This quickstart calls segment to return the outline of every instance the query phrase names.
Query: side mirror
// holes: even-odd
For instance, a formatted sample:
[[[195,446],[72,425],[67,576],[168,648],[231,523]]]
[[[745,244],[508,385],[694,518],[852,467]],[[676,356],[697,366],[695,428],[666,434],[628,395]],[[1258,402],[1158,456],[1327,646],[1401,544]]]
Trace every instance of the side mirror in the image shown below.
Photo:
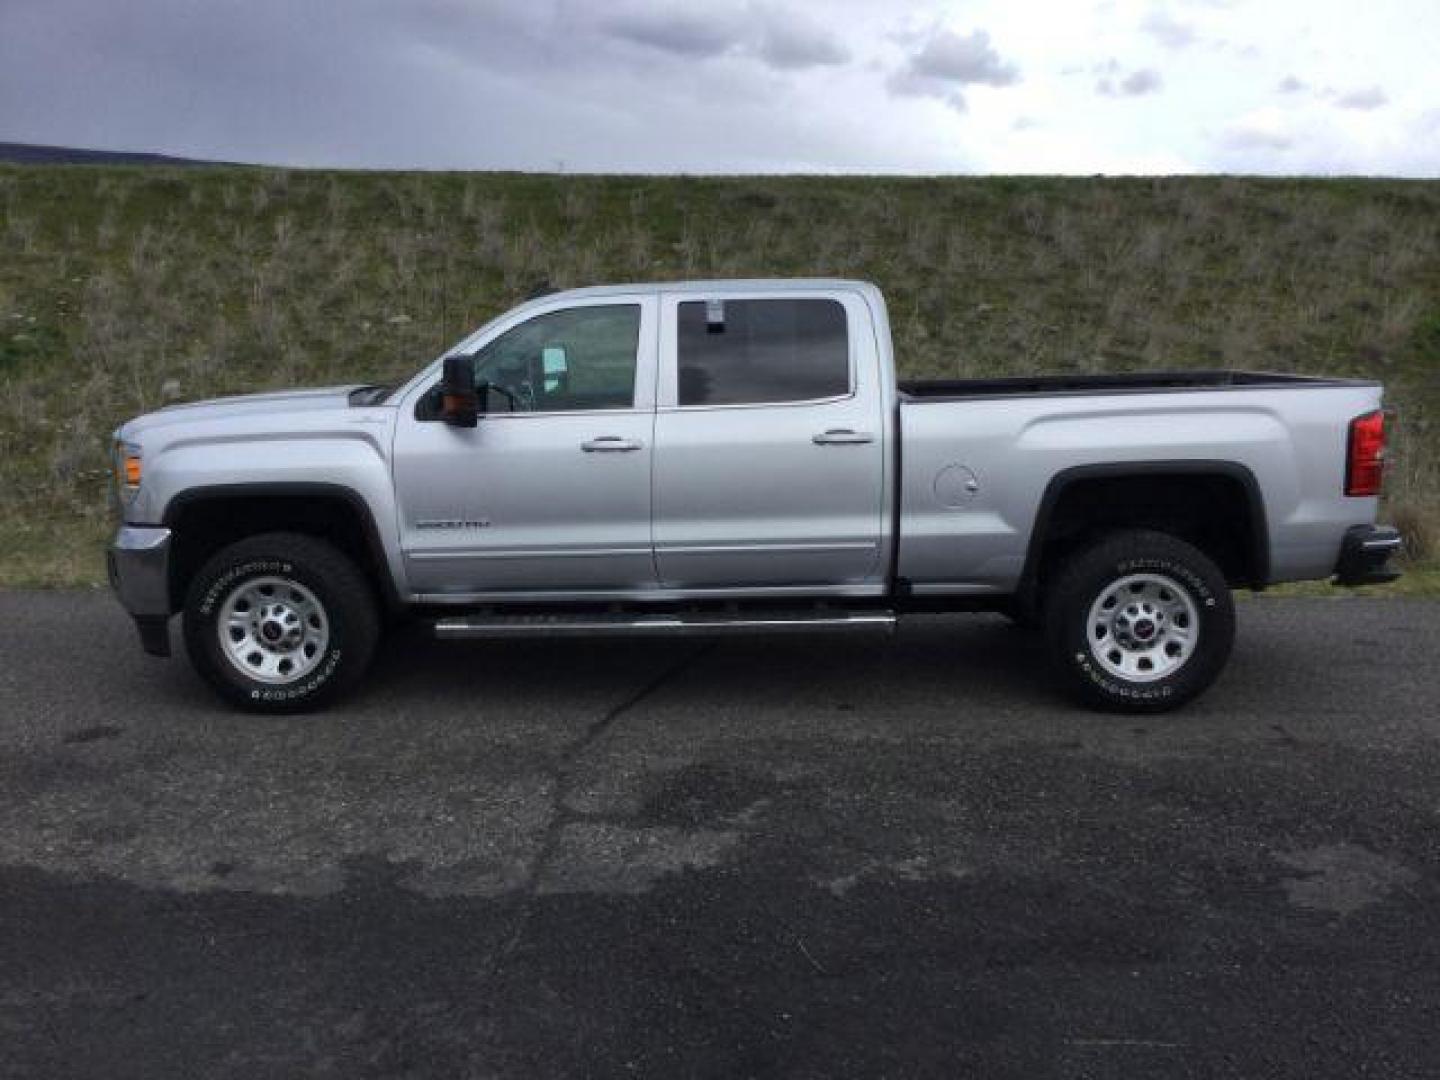
[[[445,357],[440,385],[441,397],[440,419],[453,426],[468,428],[476,427],[481,408],[475,385],[474,358],[470,355],[454,355]]]

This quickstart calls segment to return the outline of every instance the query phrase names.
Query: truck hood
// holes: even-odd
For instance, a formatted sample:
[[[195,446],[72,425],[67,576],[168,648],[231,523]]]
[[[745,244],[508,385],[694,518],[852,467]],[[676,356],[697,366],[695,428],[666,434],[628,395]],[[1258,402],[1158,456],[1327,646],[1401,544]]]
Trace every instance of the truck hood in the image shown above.
[[[295,412],[339,411],[350,409],[349,395],[365,383],[338,386],[257,393],[175,404],[135,418],[123,425],[117,434],[123,439],[134,439],[159,428],[182,424],[202,424],[215,421],[246,419]]]

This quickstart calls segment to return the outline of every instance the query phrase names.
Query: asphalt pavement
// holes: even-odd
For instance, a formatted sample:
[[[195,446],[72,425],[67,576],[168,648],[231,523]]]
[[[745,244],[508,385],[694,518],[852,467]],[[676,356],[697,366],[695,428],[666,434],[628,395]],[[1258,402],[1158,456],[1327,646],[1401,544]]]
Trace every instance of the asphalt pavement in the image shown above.
[[[220,707],[183,661],[142,656],[128,622],[106,593],[0,592],[0,1077],[842,1077],[1436,1077],[1440,1060],[1440,603],[1261,599],[1241,604],[1237,651],[1220,684],[1181,714],[1139,719],[1078,712],[1049,688],[1037,642],[994,616],[925,618],[890,639],[807,637],[744,641],[435,643],[412,631],[392,639],[361,694],[320,716],[261,720]]]

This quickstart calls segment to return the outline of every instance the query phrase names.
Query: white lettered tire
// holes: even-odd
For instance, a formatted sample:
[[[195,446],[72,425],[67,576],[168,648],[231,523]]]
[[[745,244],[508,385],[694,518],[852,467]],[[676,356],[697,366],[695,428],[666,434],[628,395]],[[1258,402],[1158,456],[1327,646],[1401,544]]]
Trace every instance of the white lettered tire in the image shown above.
[[[246,709],[266,713],[294,713],[320,708],[354,685],[369,667],[381,627],[372,588],[350,558],[329,543],[301,534],[269,533],[235,542],[212,556],[190,583],[184,608],[184,639],[192,664],[223,698]]]
[[[1072,557],[1055,577],[1046,602],[1046,636],[1051,662],[1065,690],[1084,705],[1112,711],[1150,713],[1172,710],[1195,698],[1213,683],[1228,659],[1234,641],[1235,619],[1232,595],[1220,569],[1197,548],[1169,534],[1146,530],[1112,532]]]

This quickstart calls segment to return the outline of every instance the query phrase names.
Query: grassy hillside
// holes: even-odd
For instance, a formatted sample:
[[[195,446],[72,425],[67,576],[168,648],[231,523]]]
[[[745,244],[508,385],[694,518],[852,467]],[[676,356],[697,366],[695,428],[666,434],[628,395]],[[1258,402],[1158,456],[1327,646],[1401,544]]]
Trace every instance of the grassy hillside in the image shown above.
[[[1212,365],[1380,376],[1401,416],[1390,512],[1408,527],[1418,551],[1433,533],[1440,488],[1435,418],[1440,407],[1440,182],[1202,178],[1130,179],[609,178],[486,174],[369,174],[229,169],[0,167],[0,584],[95,581],[108,524],[105,453],[108,433],[119,420],[171,400],[286,385],[389,378],[409,371],[544,280],[559,286],[621,280],[757,275],[841,275],[873,279],[888,293],[903,373],[928,376]]]

